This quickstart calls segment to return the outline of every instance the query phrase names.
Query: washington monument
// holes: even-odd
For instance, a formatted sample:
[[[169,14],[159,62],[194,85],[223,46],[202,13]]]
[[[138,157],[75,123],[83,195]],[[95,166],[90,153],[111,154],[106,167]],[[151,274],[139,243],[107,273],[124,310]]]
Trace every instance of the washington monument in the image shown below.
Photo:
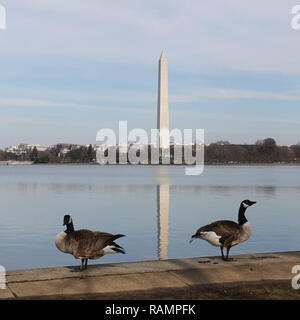
[[[168,100],[168,67],[166,55],[163,51],[160,57],[159,62],[159,66],[158,89],[158,99],[157,122],[157,127],[159,130],[160,135],[159,140],[159,149],[169,149],[170,147],[169,121]]]

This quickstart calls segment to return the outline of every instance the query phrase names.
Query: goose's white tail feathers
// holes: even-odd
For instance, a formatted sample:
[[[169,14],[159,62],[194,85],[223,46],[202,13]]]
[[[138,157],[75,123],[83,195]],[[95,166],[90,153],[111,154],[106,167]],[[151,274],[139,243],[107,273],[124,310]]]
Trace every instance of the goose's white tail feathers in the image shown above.
[[[105,254],[112,254],[121,253],[125,253],[125,252],[122,247],[111,244],[112,245],[109,245],[103,248],[104,255]]]
[[[117,248],[113,245],[109,245],[104,248],[103,249],[104,253],[107,254],[113,254],[118,253],[114,250],[112,249]]]
[[[221,236],[217,235],[214,231],[203,231],[202,233],[201,231],[199,238],[205,240],[211,244],[215,246],[221,246],[220,240]]]

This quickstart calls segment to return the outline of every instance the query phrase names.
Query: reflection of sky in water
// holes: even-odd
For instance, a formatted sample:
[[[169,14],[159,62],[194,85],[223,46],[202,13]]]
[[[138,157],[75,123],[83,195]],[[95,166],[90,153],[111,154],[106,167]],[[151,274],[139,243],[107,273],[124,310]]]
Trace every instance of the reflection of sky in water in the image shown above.
[[[84,166],[0,166],[1,221],[0,226],[0,263],[9,269],[79,264],[72,256],[60,253],[54,246],[54,236],[63,229],[62,224],[63,215],[70,212],[73,216],[75,228],[86,228],[116,233],[123,233],[128,236],[118,242],[127,249],[127,254],[106,256],[94,263],[145,260],[151,259],[214,255],[219,255],[219,250],[204,242],[196,241],[189,245],[190,236],[199,226],[221,219],[237,220],[237,213],[240,202],[247,198],[259,202],[247,211],[247,216],[253,226],[253,235],[248,241],[234,248],[232,253],[295,250],[299,249],[299,219],[300,207],[299,203],[300,185],[298,177],[299,167],[206,167],[203,175],[196,177],[184,176],[184,167]]]

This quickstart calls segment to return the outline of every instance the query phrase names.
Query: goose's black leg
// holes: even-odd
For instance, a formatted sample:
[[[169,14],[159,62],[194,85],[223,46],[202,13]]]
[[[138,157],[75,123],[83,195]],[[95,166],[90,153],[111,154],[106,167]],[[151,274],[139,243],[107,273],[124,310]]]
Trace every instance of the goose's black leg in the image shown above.
[[[83,271],[84,267],[84,260],[86,259],[81,259],[81,262],[80,271]]]
[[[223,247],[224,246],[219,247],[221,248],[222,259],[225,260],[224,256]]]
[[[228,261],[229,252],[231,247],[229,247],[231,246],[227,247],[227,252],[226,256],[225,261]]]
[[[85,262],[85,269],[87,269],[87,267],[88,259],[86,257]]]

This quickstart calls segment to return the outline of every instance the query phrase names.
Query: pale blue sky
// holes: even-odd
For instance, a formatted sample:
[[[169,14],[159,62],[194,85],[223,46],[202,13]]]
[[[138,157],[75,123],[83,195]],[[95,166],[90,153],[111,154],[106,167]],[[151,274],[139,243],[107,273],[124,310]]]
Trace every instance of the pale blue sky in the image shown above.
[[[296,31],[291,28],[291,9],[296,4],[294,0],[254,0],[245,2],[238,0],[216,1],[182,0],[116,0],[112,1],[94,0],[85,1],[73,0],[42,0],[0,0],[7,10],[7,31],[0,30],[0,148],[23,142],[29,143],[52,144],[57,142],[94,143],[97,131],[103,127],[115,128],[120,120],[127,120],[130,128],[141,127],[148,130],[156,127],[156,100],[158,59],[163,48],[167,54],[169,66],[170,121],[172,128],[204,128],[207,143],[222,139],[237,143],[252,143],[261,138],[273,137],[281,144],[293,144],[300,141],[300,30]]]

